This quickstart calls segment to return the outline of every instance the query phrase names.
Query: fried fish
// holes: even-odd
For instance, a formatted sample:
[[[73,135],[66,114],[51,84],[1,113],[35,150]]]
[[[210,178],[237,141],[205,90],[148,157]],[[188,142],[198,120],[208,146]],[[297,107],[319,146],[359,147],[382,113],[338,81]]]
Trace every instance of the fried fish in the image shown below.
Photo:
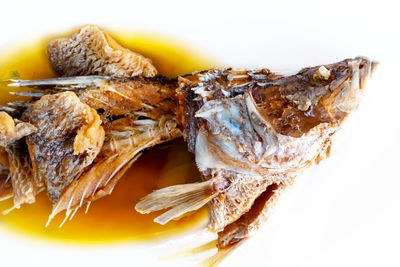
[[[66,77],[32,81],[14,81],[10,86],[27,86],[38,90],[30,93],[20,93],[33,97],[31,102],[16,104],[2,109],[15,114],[14,119],[5,113],[0,113],[0,145],[4,147],[0,156],[2,171],[0,178],[0,199],[14,195],[16,206],[34,201],[34,195],[44,187],[54,204],[50,220],[59,212],[66,210],[66,219],[72,216],[77,209],[111,192],[121,176],[139,156],[144,149],[183,136],[187,143],[189,151],[193,152],[203,181],[198,183],[177,185],[157,190],[142,199],[134,208],[141,213],[170,209],[155,219],[156,223],[165,224],[207,204],[210,208],[209,230],[218,233],[219,248],[223,248],[237,243],[254,234],[283,194],[308,167],[324,158],[329,151],[333,137],[349,114],[357,108],[367,81],[377,63],[364,58],[347,59],[333,64],[306,68],[293,75],[280,75],[266,69],[252,70],[221,69],[197,72],[173,79],[157,76],[154,66],[142,56],[121,47],[104,32],[93,26],[85,26],[70,38],[56,40],[50,43],[48,49],[49,58],[57,73]],[[18,181],[25,181],[22,187]],[[14,174],[24,174],[18,178]]]

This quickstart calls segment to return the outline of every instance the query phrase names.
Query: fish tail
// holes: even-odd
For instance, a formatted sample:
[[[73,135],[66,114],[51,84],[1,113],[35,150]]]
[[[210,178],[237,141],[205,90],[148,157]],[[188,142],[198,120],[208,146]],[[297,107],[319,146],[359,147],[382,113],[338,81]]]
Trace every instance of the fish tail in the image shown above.
[[[179,217],[188,212],[196,210],[202,207],[219,193],[213,189],[213,184],[210,180],[204,182],[170,186],[159,190],[157,190],[143,198],[141,201],[136,204],[135,208],[139,213],[146,214],[155,211],[171,208],[171,209],[154,219],[154,221],[162,225],[165,224],[171,220]]]

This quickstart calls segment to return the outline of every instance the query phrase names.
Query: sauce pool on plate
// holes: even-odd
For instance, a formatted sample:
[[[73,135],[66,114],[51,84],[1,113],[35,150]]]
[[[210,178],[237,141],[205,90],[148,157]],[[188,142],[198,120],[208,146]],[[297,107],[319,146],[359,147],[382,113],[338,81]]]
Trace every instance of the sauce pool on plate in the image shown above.
[[[20,209],[14,210],[6,215],[0,215],[0,227],[13,230],[22,234],[62,241],[91,243],[98,242],[147,240],[153,238],[161,238],[187,230],[205,224],[208,211],[204,208],[177,221],[173,221],[163,226],[153,222],[158,213],[143,215],[136,212],[134,206],[140,198],[157,189],[172,185],[199,181],[200,177],[195,165],[193,155],[187,151],[186,145],[181,138],[172,142],[155,147],[144,153],[132,166],[118,183],[111,195],[98,200],[91,204],[86,215],[83,207],[75,215],[71,221],[67,221],[60,229],[59,225],[64,220],[64,213],[59,214],[46,229],[45,225],[53,207],[45,192],[38,195],[35,204],[24,204]],[[214,65],[212,61],[203,58],[173,41],[142,34],[113,32],[110,34],[122,45],[151,59],[161,75],[172,77],[210,68]],[[47,38],[40,40],[32,41],[28,44],[0,52],[0,80],[13,78],[28,79],[39,79],[56,77],[47,59],[46,52],[46,44],[52,38]],[[0,82],[0,105],[23,98],[9,94],[10,89],[5,82]],[[12,206],[12,199],[0,202],[0,211],[6,210]],[[21,88],[13,88],[13,90],[30,90]]]

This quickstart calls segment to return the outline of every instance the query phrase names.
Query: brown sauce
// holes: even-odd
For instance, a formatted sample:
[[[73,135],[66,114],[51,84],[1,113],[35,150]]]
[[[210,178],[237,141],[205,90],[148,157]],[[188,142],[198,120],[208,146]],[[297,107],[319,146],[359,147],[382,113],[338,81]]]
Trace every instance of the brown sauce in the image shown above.
[[[34,204],[26,205],[5,215],[0,215],[0,227],[9,229],[22,234],[69,242],[82,242],[89,243],[96,242],[148,240],[150,238],[162,238],[204,224],[208,211],[204,208],[177,221],[173,221],[164,226],[154,223],[153,219],[161,213],[142,215],[134,211],[134,206],[140,198],[156,189],[171,185],[199,181],[199,176],[194,161],[193,155],[187,152],[186,144],[180,139],[157,147],[148,151],[135,162],[130,169],[119,182],[111,195],[103,198],[92,203],[86,215],[84,209],[78,211],[72,220],[65,223],[62,228],[58,227],[64,218],[64,214],[59,214],[46,229],[45,225],[51,210],[51,204],[45,193],[41,193]],[[187,49],[181,44],[152,36],[134,33],[130,34],[114,32],[110,34],[124,46],[142,54],[151,59],[161,75],[174,77],[195,71],[211,68],[215,65],[211,60],[207,60]],[[19,77],[23,79],[35,79],[55,77],[46,56],[46,44],[50,38],[37,41],[32,41],[27,45],[12,48],[0,54],[0,80]],[[10,101],[22,98],[8,94],[9,89],[4,82],[0,82],[0,104],[3,105]],[[12,200],[0,202],[0,212],[12,207]]]

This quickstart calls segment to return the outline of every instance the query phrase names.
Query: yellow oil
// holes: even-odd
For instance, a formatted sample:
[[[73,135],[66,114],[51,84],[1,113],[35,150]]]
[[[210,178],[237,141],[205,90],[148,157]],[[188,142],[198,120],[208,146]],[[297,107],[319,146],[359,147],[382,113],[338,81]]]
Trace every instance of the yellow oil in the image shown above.
[[[59,214],[46,229],[45,225],[51,210],[51,204],[45,193],[40,194],[34,204],[26,205],[5,215],[0,215],[0,226],[21,234],[66,242],[95,243],[123,241],[140,241],[169,236],[203,224],[207,217],[207,210],[204,208],[178,221],[173,221],[164,226],[156,224],[152,221],[159,213],[144,215],[139,214],[134,210],[134,206],[140,198],[156,189],[171,185],[199,181],[199,175],[195,166],[193,157],[187,150],[183,140],[178,140],[156,147],[147,152],[134,163],[131,168],[118,183],[111,196],[105,197],[92,203],[87,213],[83,210],[78,211],[72,220],[65,223],[62,228],[58,227],[63,219],[63,214]],[[177,42],[144,34],[111,31],[111,35],[121,44],[151,59],[161,75],[172,77],[213,67],[215,64]],[[46,44],[50,38],[44,38],[40,40],[32,41],[28,44],[11,48],[0,54],[0,80],[13,78],[30,79],[36,79],[56,77],[46,57]],[[0,104],[4,104],[21,98],[9,94],[9,89],[4,82],[0,82]],[[0,202],[0,212],[12,206],[12,200]]]

